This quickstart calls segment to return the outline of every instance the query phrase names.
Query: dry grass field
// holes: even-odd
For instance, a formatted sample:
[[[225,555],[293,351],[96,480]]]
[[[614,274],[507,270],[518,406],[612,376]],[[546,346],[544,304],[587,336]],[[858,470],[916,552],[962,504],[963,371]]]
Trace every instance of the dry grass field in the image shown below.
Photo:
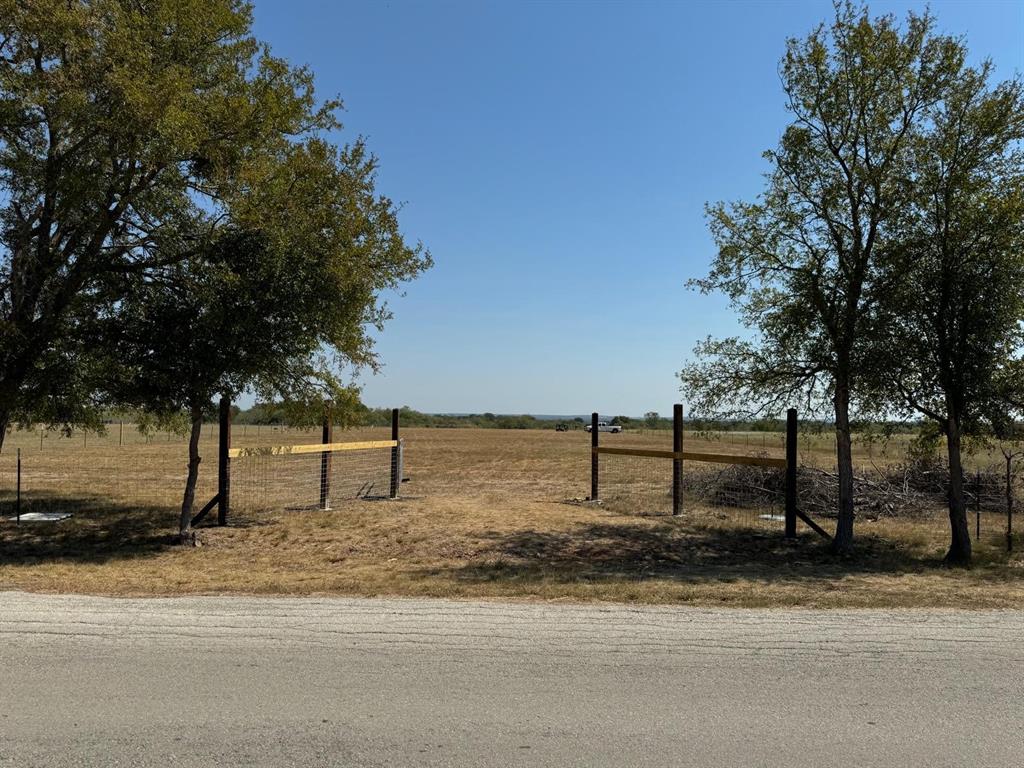
[[[941,566],[947,527],[941,512],[921,518],[858,521],[859,553],[849,560],[835,559],[816,535],[804,531],[797,542],[785,542],[769,507],[736,508],[688,503],[681,518],[668,516],[670,479],[667,461],[639,459],[603,460],[602,506],[580,502],[589,493],[589,436],[582,432],[445,429],[404,430],[406,482],[399,500],[341,498],[371,475],[378,484],[388,471],[388,455],[335,460],[333,510],[316,511],[320,456],[313,453],[277,478],[278,465],[232,467],[235,511],[227,528],[203,527],[200,548],[172,545],[184,474],[185,444],[180,437],[146,439],[116,426],[105,436],[41,437],[38,433],[14,432],[0,457],[0,499],[5,517],[12,512],[15,449],[21,448],[26,509],[66,509],[74,516],[59,523],[0,522],[0,588],[126,595],[203,594],[209,593],[407,595],[528,599],[663,602],[744,606],[915,606],[1024,607],[1024,559],[1006,554],[998,522],[985,520],[975,568],[954,572]],[[706,441],[687,434],[687,449],[781,455],[781,438],[750,433]],[[318,442],[319,433],[235,426],[235,447]],[[271,485],[280,480],[293,500],[288,511],[258,511],[258,479]],[[204,434],[200,504],[214,493],[216,428]],[[669,433],[602,435],[603,444],[667,448]],[[802,461],[830,466],[830,444],[826,438],[805,442]],[[339,440],[383,439],[387,430],[360,430],[335,437]]]

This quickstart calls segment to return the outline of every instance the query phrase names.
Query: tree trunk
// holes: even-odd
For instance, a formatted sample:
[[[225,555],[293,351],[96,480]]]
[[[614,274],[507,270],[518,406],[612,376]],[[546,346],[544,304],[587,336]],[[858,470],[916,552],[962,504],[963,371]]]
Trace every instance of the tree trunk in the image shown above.
[[[0,454],[2,451],[10,421],[10,415],[8,411],[4,410],[0,412]]]
[[[835,423],[837,446],[837,458],[839,485],[839,505],[836,532],[831,546],[836,553],[849,553],[853,547],[854,508],[853,487],[852,443],[849,419],[849,391],[848,384],[837,382],[834,401],[835,411]]]
[[[201,409],[193,409],[191,414],[192,420],[189,444],[189,457],[187,478],[181,510],[179,526],[179,537],[183,544],[190,539],[196,486],[201,458],[199,452],[199,444],[203,418]]]
[[[961,452],[961,434],[959,421],[955,415],[950,415],[946,424],[948,460],[950,479],[948,502],[951,536],[950,546],[945,558],[946,563],[952,565],[968,565],[971,560],[971,545],[964,494]]]

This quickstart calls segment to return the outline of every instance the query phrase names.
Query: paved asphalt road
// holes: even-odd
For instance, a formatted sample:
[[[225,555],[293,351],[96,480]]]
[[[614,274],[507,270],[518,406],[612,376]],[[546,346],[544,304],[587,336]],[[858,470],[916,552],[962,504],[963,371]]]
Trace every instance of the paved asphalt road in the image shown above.
[[[846,612],[722,610],[398,600],[205,598],[126,600],[0,592],[0,766],[660,766],[1024,766],[1024,617],[1018,612]]]

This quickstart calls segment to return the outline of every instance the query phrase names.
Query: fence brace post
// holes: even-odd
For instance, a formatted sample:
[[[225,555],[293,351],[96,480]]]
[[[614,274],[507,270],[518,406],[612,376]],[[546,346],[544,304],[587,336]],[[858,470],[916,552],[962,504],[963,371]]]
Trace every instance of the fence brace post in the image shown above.
[[[673,457],[672,464],[672,516],[680,516],[682,509],[682,460],[678,455]],[[683,451],[683,405],[678,403],[673,405],[673,453],[678,454]]]
[[[785,502],[785,538],[790,539],[796,538],[797,501],[797,490],[796,486],[797,470],[797,410],[791,407],[787,412],[786,437]]]
[[[590,500],[595,502],[599,500],[599,456],[598,452],[599,442],[599,414],[593,411],[591,421],[591,483]]]
[[[218,469],[218,516],[217,521],[219,526],[225,526],[230,508],[230,463],[229,454],[231,443],[231,398],[225,395],[220,399],[219,414],[219,432]]]
[[[401,480],[400,475],[400,467],[399,454],[400,448],[397,443],[399,440],[399,408],[393,408],[391,414],[391,440],[397,444],[391,449],[391,465],[389,498],[393,499],[397,499],[399,486]]]
[[[331,451],[323,451],[321,455],[319,510],[330,510],[330,491],[332,456]],[[329,405],[325,410],[322,428],[322,443],[326,445],[333,442],[333,415]]]
[[[20,524],[21,508],[21,452],[20,447],[17,450],[17,471],[16,484],[17,488],[16,493],[16,522]]]

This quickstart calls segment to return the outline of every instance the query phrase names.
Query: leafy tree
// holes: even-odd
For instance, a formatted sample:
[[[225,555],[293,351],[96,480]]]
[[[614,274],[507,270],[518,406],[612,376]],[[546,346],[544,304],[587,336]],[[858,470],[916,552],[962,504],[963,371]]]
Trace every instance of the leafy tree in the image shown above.
[[[230,225],[221,225],[202,250],[164,269],[126,282],[104,336],[117,340],[109,367],[121,369],[111,392],[116,402],[131,403],[168,420],[185,413],[190,424],[188,473],[178,528],[183,539],[188,537],[200,461],[199,440],[204,418],[211,414],[214,397],[254,391],[261,400],[278,402],[288,423],[306,425],[320,422],[329,403],[335,423],[349,423],[355,417],[358,392],[342,382],[341,369],[377,364],[367,326],[381,328],[389,313],[378,299],[380,292],[414,277],[430,265],[429,253],[404,243],[393,204],[374,194],[374,160],[360,143],[339,151],[315,138],[281,152],[276,163],[266,162],[252,192],[232,200]]]
[[[660,417],[657,412],[652,411],[644,413],[644,423],[647,428],[652,429],[656,429],[659,427]]]
[[[105,378],[94,362],[90,325],[101,308],[117,300],[109,292],[127,278],[143,275],[200,252],[223,213],[225,201],[243,193],[286,153],[295,137],[336,126],[333,102],[316,106],[310,72],[276,58],[251,35],[251,6],[241,0],[0,0],[0,447],[9,422],[41,418],[77,422],[86,418],[95,381]]]
[[[911,279],[900,284],[880,310],[880,326],[888,329],[888,352],[881,370],[890,376],[896,396],[912,413],[934,420],[946,441],[950,478],[949,509],[951,539],[946,561],[961,565],[971,560],[971,546],[964,494],[961,445],[964,434],[997,431],[1010,421],[1011,405],[1007,402],[1004,371],[1024,341],[1024,156],[1020,143],[1024,136],[1024,88],[1019,78],[989,88],[990,63],[961,69],[941,102],[928,111],[930,130],[918,139],[914,155],[914,201],[905,208],[899,246],[912,269]]]
[[[840,552],[852,548],[854,519],[851,415],[867,398],[875,346],[871,311],[900,276],[881,245],[893,219],[912,196],[911,148],[924,116],[959,70],[963,47],[954,39],[934,34],[932,16],[910,13],[902,30],[891,15],[872,19],[866,9],[840,3],[831,27],[820,26],[803,40],[790,39],[780,72],[792,122],[785,131],[777,149],[764,153],[770,165],[765,191],[755,203],[716,204],[707,209],[718,252],[709,276],[694,283],[704,292],[723,291],[730,299],[754,338],[709,339],[697,348],[697,360],[681,372],[692,410],[774,414],[800,400],[812,412],[828,408],[834,413],[839,481],[839,510],[834,546]]]

